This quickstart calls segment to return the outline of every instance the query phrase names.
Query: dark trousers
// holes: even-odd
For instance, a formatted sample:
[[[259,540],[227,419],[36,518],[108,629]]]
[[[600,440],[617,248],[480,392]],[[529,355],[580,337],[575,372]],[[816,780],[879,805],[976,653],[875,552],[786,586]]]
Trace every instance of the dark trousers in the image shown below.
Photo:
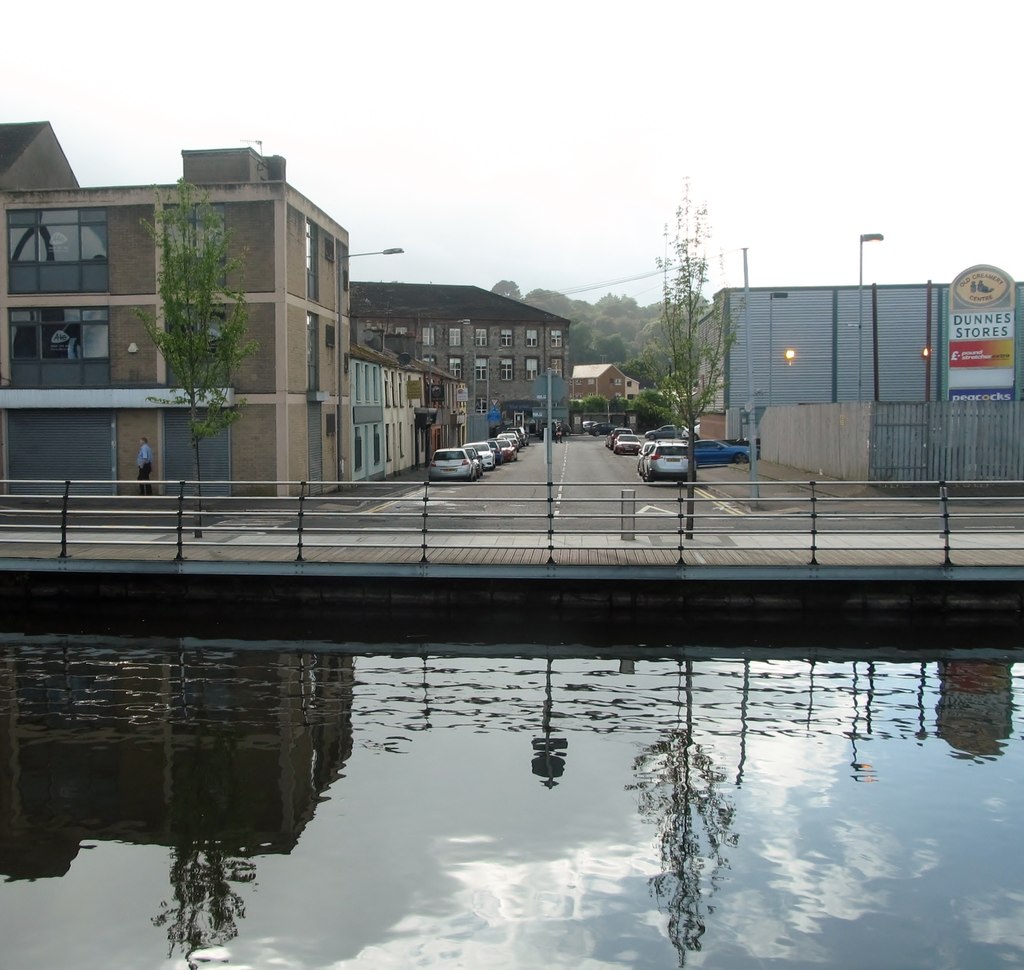
[[[140,495],[153,495],[152,488],[149,480],[152,470],[152,464],[148,462],[140,466],[138,471],[139,491]]]

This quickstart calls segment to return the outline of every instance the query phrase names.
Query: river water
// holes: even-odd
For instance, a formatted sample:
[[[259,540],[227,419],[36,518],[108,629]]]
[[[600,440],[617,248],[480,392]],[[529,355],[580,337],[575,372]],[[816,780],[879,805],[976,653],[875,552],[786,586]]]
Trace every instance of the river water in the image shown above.
[[[856,649],[831,645],[671,647],[323,641],[49,634],[12,631],[0,638],[0,964],[7,970],[101,970],[198,967],[375,970],[382,968],[798,968],[1000,968],[1024,966],[1024,758],[1019,721],[1022,653],[962,633],[960,641],[910,649],[899,636]]]

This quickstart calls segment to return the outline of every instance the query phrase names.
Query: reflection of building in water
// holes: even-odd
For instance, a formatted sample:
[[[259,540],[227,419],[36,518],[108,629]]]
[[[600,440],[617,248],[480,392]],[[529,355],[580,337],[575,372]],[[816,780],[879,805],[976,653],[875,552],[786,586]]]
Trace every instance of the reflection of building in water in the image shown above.
[[[1001,754],[1012,731],[1012,669],[1010,664],[972,661],[948,661],[939,663],[940,695],[936,710],[937,734],[954,748],[967,754],[978,756]]]
[[[329,655],[200,652],[170,657],[164,654],[68,653],[52,648],[8,652],[0,661],[0,870],[11,878],[35,878],[65,874],[84,840],[112,840],[179,847],[196,837],[223,839],[238,856],[290,852],[318,802],[351,753],[352,658]]]

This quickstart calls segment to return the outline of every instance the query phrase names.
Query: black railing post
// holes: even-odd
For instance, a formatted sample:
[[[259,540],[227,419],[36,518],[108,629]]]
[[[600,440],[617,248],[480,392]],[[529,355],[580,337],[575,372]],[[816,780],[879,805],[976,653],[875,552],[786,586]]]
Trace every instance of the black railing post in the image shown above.
[[[300,484],[300,489],[297,519],[297,555],[295,561],[299,562],[303,561],[303,527],[304,503],[307,483],[303,480]]]
[[[817,500],[816,489],[816,482],[810,481],[810,503],[811,505],[810,518],[811,553],[810,564],[817,565],[816,553],[817,547],[816,543],[817,533],[817,528],[816,521],[817,517],[816,504]]]
[[[184,559],[183,552],[183,521],[184,511],[185,481],[180,481],[177,508],[177,524],[176,528],[177,536],[177,553],[174,560],[179,561]]]
[[[684,550],[685,523],[684,506],[684,479],[680,478],[677,482],[678,527],[678,554],[677,565],[684,565],[684,558],[683,554]]]
[[[940,501],[943,535],[944,557],[944,565],[949,566],[953,565],[951,558],[949,514],[948,489],[947,484],[944,480],[939,483],[940,497]]]
[[[548,543],[548,557],[547,564],[555,564],[553,539],[554,533],[554,512],[553,489],[553,482],[549,479],[547,483],[547,505],[548,509],[547,513],[548,525],[547,531]]]
[[[427,553],[428,547],[428,512],[429,490],[429,480],[424,482],[423,505],[421,536],[421,563],[425,563],[429,561]]]
[[[61,529],[61,550],[59,558],[67,558],[67,538],[68,510],[71,480],[65,480],[62,504]]]

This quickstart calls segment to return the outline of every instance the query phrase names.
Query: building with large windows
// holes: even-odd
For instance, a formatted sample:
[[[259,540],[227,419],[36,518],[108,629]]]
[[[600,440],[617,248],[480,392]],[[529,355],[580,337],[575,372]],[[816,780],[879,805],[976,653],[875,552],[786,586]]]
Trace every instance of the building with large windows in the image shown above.
[[[157,311],[158,250],[148,232],[158,205],[175,197],[176,186],[80,187],[48,123],[0,126],[0,214],[5,230],[0,272],[0,474],[15,491],[21,479],[90,481],[93,491],[132,490],[139,438],[146,435],[155,453],[154,481],[192,478],[191,448],[185,409],[162,403],[174,381],[145,331],[135,309]],[[249,332],[260,348],[234,375],[231,393],[246,402],[241,418],[230,429],[201,444],[201,471],[209,492],[291,492],[305,481],[309,490],[346,476],[345,420],[348,415],[341,356],[349,341],[346,307],[348,231],[287,183],[284,157],[264,157],[249,148],[183,152],[183,179],[198,186],[222,217],[236,249],[245,254],[244,289],[249,311]]]
[[[352,282],[350,304],[353,339],[363,345],[395,352],[434,365],[465,384],[470,414],[495,416],[491,423],[524,426],[543,419],[533,387],[535,380],[549,369],[564,376],[569,352],[569,319],[474,286],[458,285]]]

